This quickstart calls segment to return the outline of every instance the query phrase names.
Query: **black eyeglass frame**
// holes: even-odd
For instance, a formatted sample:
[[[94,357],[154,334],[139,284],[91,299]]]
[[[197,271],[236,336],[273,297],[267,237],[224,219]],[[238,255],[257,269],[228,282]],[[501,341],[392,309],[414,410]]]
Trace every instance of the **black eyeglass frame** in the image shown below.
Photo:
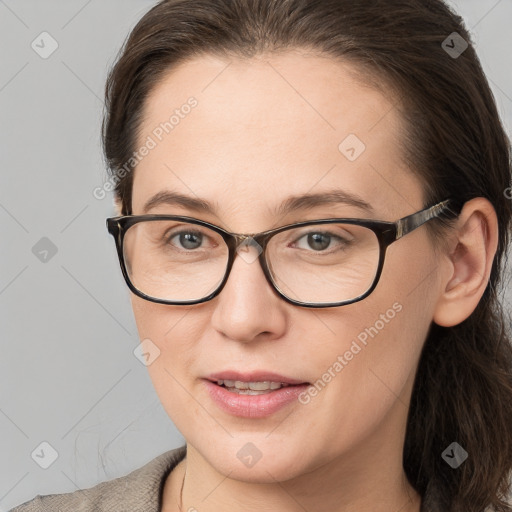
[[[236,254],[237,248],[248,239],[252,239],[261,246],[262,250],[258,257],[262,269],[268,282],[281,298],[294,305],[314,308],[337,307],[354,303],[362,300],[372,293],[380,280],[387,248],[393,243],[422,225],[428,221],[437,217],[447,210],[450,198],[393,222],[370,219],[344,218],[336,218],[318,219],[290,224],[262,232],[249,234],[231,233],[218,226],[202,220],[186,216],[161,214],[129,215],[106,218],[107,231],[114,237],[122,273],[126,283],[131,291],[136,295],[151,302],[170,305],[190,305],[204,303],[214,298],[221,292],[229,277]],[[330,223],[341,223],[361,226],[372,230],[378,239],[380,252],[377,270],[371,286],[362,294],[356,298],[334,303],[308,303],[292,299],[285,295],[273,281],[266,259],[266,248],[269,241],[274,235],[296,227]],[[218,287],[207,296],[201,299],[189,301],[172,301],[149,296],[137,289],[130,280],[127,271],[123,251],[123,241],[127,230],[135,224],[153,220],[177,220],[199,225],[209,228],[221,235],[229,250],[228,261],[224,277]]]

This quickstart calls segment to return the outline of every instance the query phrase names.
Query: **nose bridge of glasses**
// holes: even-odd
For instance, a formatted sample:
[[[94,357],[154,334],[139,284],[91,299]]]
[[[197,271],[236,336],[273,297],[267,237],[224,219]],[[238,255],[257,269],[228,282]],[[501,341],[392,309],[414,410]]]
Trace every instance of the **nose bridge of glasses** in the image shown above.
[[[234,247],[237,254],[241,250],[248,252],[251,245],[257,251],[257,255],[261,254],[262,249],[261,245],[256,241],[257,235],[255,234],[234,234],[234,241],[235,239]]]

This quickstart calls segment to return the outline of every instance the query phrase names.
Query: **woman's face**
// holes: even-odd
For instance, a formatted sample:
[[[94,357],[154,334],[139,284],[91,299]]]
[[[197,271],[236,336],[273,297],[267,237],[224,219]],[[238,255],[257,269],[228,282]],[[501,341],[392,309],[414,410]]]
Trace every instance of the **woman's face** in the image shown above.
[[[132,295],[133,308],[141,340],[150,339],[161,353],[147,368],[165,410],[193,450],[216,470],[237,479],[264,482],[283,481],[346,458],[352,471],[376,457],[401,456],[409,401],[420,352],[430,325],[440,286],[433,249],[424,225],[389,247],[379,285],[365,300],[342,307],[311,309],[285,303],[269,285],[258,262],[237,257],[223,291],[211,301],[190,306],[172,306],[152,303]],[[137,149],[152,139],[154,143],[135,170],[133,189],[133,214],[156,213],[193,216],[238,233],[255,233],[294,222],[334,217],[354,217],[394,221],[423,208],[422,186],[402,161],[400,117],[391,99],[355,80],[349,65],[318,56],[293,52],[244,60],[224,60],[211,56],[198,57],[173,69],[148,97]],[[222,406],[211,396],[208,376],[229,371],[242,373],[269,372],[302,382],[325,383],[278,408],[254,417]],[[372,212],[347,203],[319,204],[280,215],[274,212],[291,196],[327,193],[335,188],[357,196],[372,206]],[[175,204],[162,204],[143,212],[145,203],[160,191],[172,191],[212,203],[214,212],[197,211]],[[174,126],[162,125],[175,113]]]

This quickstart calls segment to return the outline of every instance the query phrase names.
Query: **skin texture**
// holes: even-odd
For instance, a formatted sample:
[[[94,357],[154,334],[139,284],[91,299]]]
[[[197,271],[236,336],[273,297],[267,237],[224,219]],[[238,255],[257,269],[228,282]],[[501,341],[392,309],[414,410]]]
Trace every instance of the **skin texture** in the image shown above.
[[[436,251],[424,225],[389,247],[381,280],[375,291],[363,301],[339,308],[309,309],[286,303],[270,288],[257,261],[249,264],[237,256],[228,282],[219,296],[206,303],[190,306],[170,306],[151,303],[132,295],[132,303],[140,339],[150,338],[162,353],[147,369],[165,410],[187,441],[188,456],[170,475],[165,485],[163,511],[177,511],[180,490],[185,473],[182,510],[214,511],[263,510],[298,511],[420,511],[420,497],[407,482],[401,462],[409,400],[420,353],[431,322],[446,326],[457,325],[472,313],[485,289],[497,244],[497,219],[490,202],[480,197],[467,202],[444,249]],[[150,212],[188,215],[208,221],[236,233],[254,233],[293,222],[339,216],[393,221],[423,208],[423,186],[401,160],[400,138],[403,127],[392,99],[356,81],[351,65],[320,56],[293,51],[244,59],[201,56],[173,68],[153,90],[146,104],[139,143],[193,95],[199,104],[136,166],[133,189],[133,214],[140,214],[144,204],[153,194],[166,189],[209,200],[219,206],[215,215],[188,210],[177,206],[159,206]],[[242,371],[267,370],[314,383],[350,346],[357,335],[376,322],[396,302],[403,308],[307,405],[294,403],[266,418],[242,419],[223,412],[210,398],[200,378],[227,368]],[[361,196],[374,207],[373,215],[349,205],[324,206],[275,218],[270,211],[289,196],[324,191],[338,187]],[[337,148],[348,134],[355,134],[367,147],[352,163]],[[263,454],[254,467],[245,467],[236,454],[249,441]]]

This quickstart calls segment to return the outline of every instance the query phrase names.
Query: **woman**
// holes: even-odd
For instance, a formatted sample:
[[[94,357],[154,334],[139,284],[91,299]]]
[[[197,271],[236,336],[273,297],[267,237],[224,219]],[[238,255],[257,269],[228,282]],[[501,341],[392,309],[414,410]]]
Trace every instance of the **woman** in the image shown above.
[[[40,496],[12,510],[196,511],[269,510],[292,511],[512,511],[507,501],[512,463],[512,349],[499,294],[511,224],[510,147],[489,88],[463,22],[440,0],[281,0],[164,0],[150,10],[133,30],[108,78],[103,136],[105,154],[115,188],[118,216],[106,221],[117,247],[122,271],[130,291],[144,358],[161,403],[186,440],[186,446],[170,451],[124,477],[69,494]]]

